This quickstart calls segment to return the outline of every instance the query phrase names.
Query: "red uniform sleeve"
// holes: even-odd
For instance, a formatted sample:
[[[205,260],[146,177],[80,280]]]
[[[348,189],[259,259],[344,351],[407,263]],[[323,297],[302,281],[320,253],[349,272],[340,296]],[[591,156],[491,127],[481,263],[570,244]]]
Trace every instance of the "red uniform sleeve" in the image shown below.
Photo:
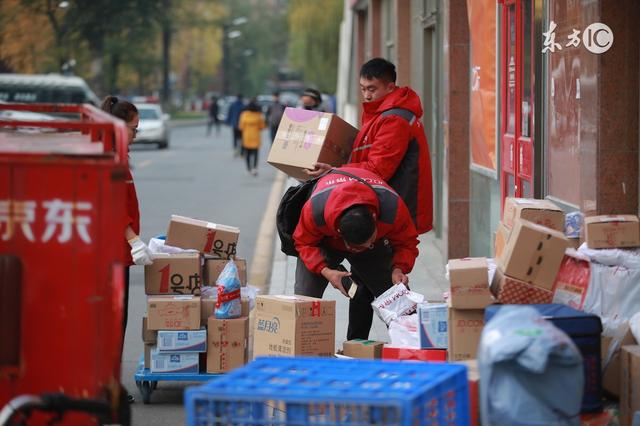
[[[406,206],[403,202],[399,202],[397,214],[392,229],[387,235],[394,252],[393,259],[393,266],[401,269],[403,273],[408,274],[412,269],[419,252],[417,247],[419,243],[418,237],[418,233],[414,225],[408,210]]]
[[[328,265],[320,249],[320,244],[323,240],[324,236],[318,229],[313,220],[310,201],[304,205],[301,213],[300,220],[294,232],[293,236],[295,247],[299,254],[300,258],[311,272],[319,274],[322,269]]]
[[[394,175],[397,168],[405,155],[411,136],[411,126],[404,118],[392,115],[380,119],[380,123],[375,125],[376,128],[372,138],[370,137],[367,143],[371,145],[368,156],[366,161],[347,164],[349,166],[363,168],[379,175],[384,181],[388,181]]]

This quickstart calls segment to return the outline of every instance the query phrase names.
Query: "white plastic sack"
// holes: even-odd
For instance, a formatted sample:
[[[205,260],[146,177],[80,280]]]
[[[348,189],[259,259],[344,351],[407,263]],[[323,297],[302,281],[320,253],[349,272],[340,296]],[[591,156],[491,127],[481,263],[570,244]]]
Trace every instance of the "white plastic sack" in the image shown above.
[[[184,249],[172,246],[166,245],[164,239],[151,238],[149,242],[148,246],[150,250],[153,254],[162,253],[168,254],[183,253],[198,253],[198,250],[190,249]]]
[[[408,290],[404,284],[400,283],[393,286],[377,298],[371,304],[373,309],[388,327],[392,321],[401,316],[411,314],[415,312],[418,304],[423,302],[425,296]]]
[[[420,342],[418,328],[418,314],[405,315],[393,320],[389,326],[390,346],[397,347],[419,349],[420,347]]]
[[[629,322],[629,326],[634,337],[637,342],[640,342],[640,312],[639,312],[635,314],[634,314],[630,320]]]
[[[257,295],[260,293],[260,289],[254,286],[248,285],[246,286],[241,288],[241,297],[243,298],[247,298],[249,299],[249,303],[250,309],[251,311],[255,307],[255,303]]]

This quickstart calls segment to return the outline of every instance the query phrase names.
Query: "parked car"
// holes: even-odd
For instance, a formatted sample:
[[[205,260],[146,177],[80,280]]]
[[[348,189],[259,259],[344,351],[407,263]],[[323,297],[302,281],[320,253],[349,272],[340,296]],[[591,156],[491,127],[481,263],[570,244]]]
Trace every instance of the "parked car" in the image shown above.
[[[56,74],[38,75],[14,74],[4,74],[0,73],[0,101],[9,102],[32,103],[90,103],[97,106],[100,106],[100,101],[82,78],[74,76],[64,76]]]
[[[159,149],[166,149],[169,145],[169,132],[168,125],[169,115],[164,113],[159,104],[136,104],[139,114],[139,119],[138,132],[134,142],[136,144],[146,144],[153,143],[157,144]]]

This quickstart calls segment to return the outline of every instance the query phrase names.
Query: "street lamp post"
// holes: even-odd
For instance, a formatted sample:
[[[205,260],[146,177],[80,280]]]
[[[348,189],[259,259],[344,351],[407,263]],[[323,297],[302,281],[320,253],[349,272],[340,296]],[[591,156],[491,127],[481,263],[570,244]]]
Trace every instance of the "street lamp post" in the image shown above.
[[[224,23],[222,26],[223,31],[222,38],[222,91],[225,96],[229,94],[229,73],[230,49],[229,40],[242,36],[242,32],[238,30],[234,30],[230,31],[231,28],[237,26],[244,24],[249,21],[246,17],[242,16],[234,19],[229,23]]]

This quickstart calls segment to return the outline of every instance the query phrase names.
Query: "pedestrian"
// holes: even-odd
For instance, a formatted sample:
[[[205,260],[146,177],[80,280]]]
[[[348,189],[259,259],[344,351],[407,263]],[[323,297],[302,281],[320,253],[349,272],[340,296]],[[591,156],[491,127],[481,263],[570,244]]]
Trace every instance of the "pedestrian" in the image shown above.
[[[216,96],[212,96],[208,110],[207,136],[210,136],[212,126],[215,125],[216,129],[216,135],[219,135],[220,129],[220,121],[218,116],[219,112],[218,99]]]
[[[318,90],[311,88],[307,88],[301,95],[300,99],[301,107],[307,110],[323,111],[322,106],[322,99],[321,94]]]
[[[349,320],[347,339],[368,339],[373,317],[371,302],[395,284],[408,284],[407,274],[411,271],[418,253],[418,235],[405,204],[395,191],[379,177],[372,172],[359,168],[342,167],[321,177],[318,181],[309,199],[302,208],[299,222],[293,234],[294,243],[299,256],[296,270],[294,292],[298,294],[321,298],[328,282],[346,296],[341,280],[350,275],[358,286],[354,297],[349,300]],[[351,273],[339,270],[339,266],[345,258],[351,266]],[[346,172],[349,176],[338,174]]]
[[[271,143],[275,140],[276,133],[285,109],[285,105],[280,102],[279,92],[274,92],[272,97],[273,101],[269,107],[266,116],[270,131]]]
[[[151,253],[148,247],[139,237],[140,231],[140,215],[136,190],[130,168],[127,168],[125,173],[126,185],[126,211],[127,225],[123,232],[123,243],[129,253],[124,270],[124,292],[122,326],[122,347],[124,347],[124,340],[128,317],[128,307],[130,280],[130,265],[147,265],[152,263]],[[139,116],[137,108],[131,103],[113,96],[107,96],[101,105],[101,109],[125,122],[127,130],[127,145],[129,149],[138,132]],[[128,398],[129,402],[133,402],[134,398],[129,393]]]
[[[240,114],[244,111],[245,107],[243,100],[243,96],[240,92],[236,97],[236,99],[229,107],[227,117],[227,124],[231,127],[233,140],[232,138],[234,152],[234,156],[238,156],[241,155],[242,151],[240,140],[241,140],[241,132],[238,126],[239,124]]]
[[[418,96],[410,87],[396,87],[396,73],[394,64],[382,58],[375,58],[362,65],[360,72],[360,88],[363,99],[362,110],[362,127],[355,139],[350,160],[345,166],[361,168],[374,172],[387,182],[401,197],[407,205],[417,229],[420,234],[427,232],[432,229],[432,181],[430,155],[424,129],[420,119],[423,113],[422,105]],[[332,167],[323,163],[315,163],[315,169],[307,172],[310,176],[318,176]]]
[[[261,130],[266,127],[265,119],[255,98],[252,98],[245,109],[241,114],[239,120],[239,128],[241,132],[242,140],[242,144],[248,172],[254,176],[257,176],[257,172],[258,154],[261,143]]]

